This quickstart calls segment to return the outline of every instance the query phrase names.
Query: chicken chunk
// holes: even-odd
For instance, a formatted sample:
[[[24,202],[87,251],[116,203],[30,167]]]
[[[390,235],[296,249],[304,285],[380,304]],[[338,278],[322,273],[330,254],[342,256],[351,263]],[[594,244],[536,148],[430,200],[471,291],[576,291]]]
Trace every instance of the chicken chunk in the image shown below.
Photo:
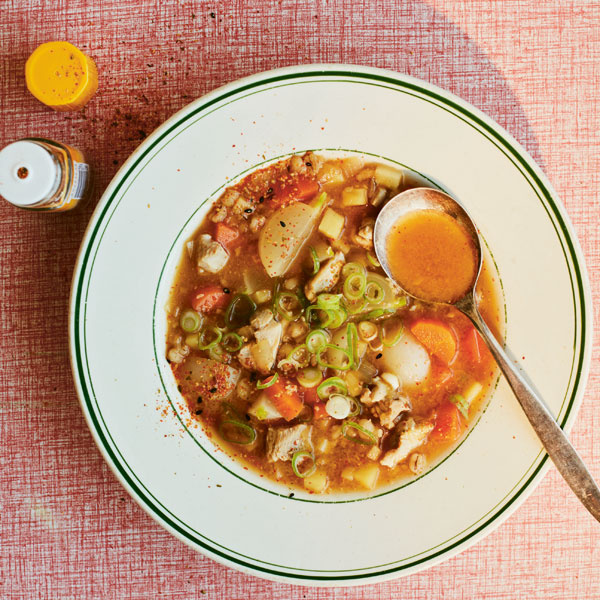
[[[373,250],[373,239],[374,223],[374,219],[370,218],[365,218],[362,222],[357,232],[353,237],[353,241],[364,249],[369,250]]]
[[[276,359],[278,349],[282,339],[282,324],[271,319],[266,325],[255,332],[256,342],[251,345],[251,354],[258,370],[262,373],[267,374],[271,369]]]
[[[288,461],[295,452],[299,450],[308,449],[312,447],[311,437],[312,433],[312,426],[305,424],[299,424],[291,427],[275,428],[271,428],[267,431],[266,442],[266,449],[267,457],[270,462],[281,461]]]
[[[198,237],[197,261],[197,265],[199,269],[213,273],[221,271],[228,261],[229,255],[220,243],[214,241],[209,234],[204,234]]]
[[[267,326],[273,319],[273,312],[269,309],[261,309],[255,313],[250,322],[251,326],[256,330],[261,329]]]
[[[411,418],[403,424],[404,428],[400,433],[397,447],[385,453],[380,462],[384,466],[393,468],[409,456],[413,451],[424,443],[434,427],[433,423],[429,421],[424,421],[417,424]]]
[[[246,369],[250,371],[256,370],[256,364],[253,357],[251,348],[253,344],[247,343],[242,346],[238,353],[238,360],[241,365]]]
[[[386,400],[375,406],[374,413],[378,416],[380,424],[387,429],[392,429],[398,416],[404,412],[410,410],[411,406],[409,400],[405,397],[401,396],[395,399]]]
[[[344,253],[338,251],[335,255],[324,263],[319,270],[307,283],[304,288],[307,299],[312,302],[318,294],[331,290],[337,283],[340,277],[345,261]]]
[[[400,385],[397,377],[390,373],[383,373],[382,375],[374,378],[372,382],[372,387],[364,390],[360,398],[361,403],[367,406],[371,406],[380,402],[386,399],[392,399],[397,397]]]

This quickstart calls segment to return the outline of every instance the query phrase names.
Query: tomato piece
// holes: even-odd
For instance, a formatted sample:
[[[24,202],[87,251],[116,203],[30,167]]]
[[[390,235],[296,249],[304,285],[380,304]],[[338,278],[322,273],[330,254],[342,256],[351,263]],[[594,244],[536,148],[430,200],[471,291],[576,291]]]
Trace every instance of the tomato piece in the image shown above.
[[[239,242],[240,232],[238,229],[221,222],[221,223],[214,223],[214,239],[221,244],[224,248],[229,249],[235,246]]]
[[[478,331],[472,326],[463,337],[461,341],[461,349],[463,349],[469,361],[473,363],[480,363],[490,357],[489,351]]]
[[[317,386],[309,388],[304,388],[303,391],[304,402],[307,404],[314,405],[319,402],[319,398],[317,392]]]
[[[450,364],[455,358],[457,351],[457,340],[455,335],[451,328],[441,321],[434,319],[422,319],[415,322],[410,326],[410,330],[420,343],[427,349],[429,353],[437,357],[445,363]]]
[[[456,405],[449,401],[446,401],[437,408],[435,426],[430,435],[430,439],[438,441],[449,442],[456,441],[463,431],[462,418]]]
[[[191,301],[191,305],[194,310],[200,313],[212,313],[219,309],[224,308],[229,304],[229,295],[224,292],[222,287],[218,285],[207,285],[198,289],[192,294]]]
[[[273,201],[280,205],[284,205],[296,201],[302,201],[311,199],[318,193],[320,188],[319,184],[315,179],[300,175],[284,181],[275,187],[274,192]]]
[[[326,410],[326,406],[325,403],[321,402],[317,402],[317,403],[313,405],[313,415],[314,419],[319,419],[326,418],[330,417]]]
[[[275,407],[285,420],[289,421],[297,417],[303,407],[303,403],[298,390],[298,385],[286,378],[281,377],[272,385],[264,390]]]

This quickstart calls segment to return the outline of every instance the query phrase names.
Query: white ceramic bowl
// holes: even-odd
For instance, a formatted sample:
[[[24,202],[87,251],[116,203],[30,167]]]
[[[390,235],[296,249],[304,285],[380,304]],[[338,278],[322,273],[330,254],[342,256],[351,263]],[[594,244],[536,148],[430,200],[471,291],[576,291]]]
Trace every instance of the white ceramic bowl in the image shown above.
[[[188,414],[164,357],[165,316],[164,306],[185,238],[195,229],[222,188],[255,168],[295,152],[309,150],[357,152],[405,166],[434,179],[466,205],[490,247],[501,278],[507,309],[506,341],[565,430],[570,428],[582,396],[590,358],[590,293],[582,257],[569,220],[544,175],[518,143],[490,119],[451,94],[412,78],[363,66],[300,66],[261,74],[229,84],[190,104],[160,127],[128,159],[106,191],[93,216],[81,248],[73,280],[70,327],[73,371],[84,414],[104,457],[128,491],[151,516],[181,540],[222,563],[262,577],[313,585],[363,584],[412,573],[451,557],[493,530],[521,504],[546,471],[548,460],[504,380],[499,384],[485,412],[460,447],[434,469],[411,483],[358,496],[289,496],[289,490],[245,470],[215,448]]]

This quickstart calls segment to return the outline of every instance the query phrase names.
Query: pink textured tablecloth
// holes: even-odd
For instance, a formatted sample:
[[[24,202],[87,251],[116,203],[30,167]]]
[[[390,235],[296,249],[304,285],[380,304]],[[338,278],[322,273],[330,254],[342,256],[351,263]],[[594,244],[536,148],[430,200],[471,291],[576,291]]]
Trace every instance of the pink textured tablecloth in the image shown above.
[[[28,135],[49,137],[77,146],[87,154],[96,174],[97,190],[91,202],[73,214],[34,214],[0,204],[0,441],[0,599],[243,598],[530,598],[583,599],[600,598],[600,526],[579,504],[553,467],[531,498],[503,525],[479,544],[446,563],[416,575],[383,584],[353,589],[329,590],[274,584],[227,569],[196,553],[166,533],[130,499],[101,458],[84,421],[72,382],[68,357],[67,306],[71,273],[84,229],[99,195],[127,156],[162,121],[191,100],[224,83],[255,72],[298,63],[339,62],[372,65],[410,74],[449,89],[489,114],[518,139],[541,165],[562,199],[578,233],[589,270],[597,320],[600,295],[599,174],[600,2],[587,0],[433,0],[327,1],[309,2],[238,0],[225,3],[184,0],[60,0],[0,0],[0,145]],[[26,57],[39,43],[67,38],[95,58],[100,76],[100,90],[83,112],[57,114],[38,103],[26,90],[23,74]],[[596,477],[600,480],[599,335],[595,336],[591,378],[571,438]]]

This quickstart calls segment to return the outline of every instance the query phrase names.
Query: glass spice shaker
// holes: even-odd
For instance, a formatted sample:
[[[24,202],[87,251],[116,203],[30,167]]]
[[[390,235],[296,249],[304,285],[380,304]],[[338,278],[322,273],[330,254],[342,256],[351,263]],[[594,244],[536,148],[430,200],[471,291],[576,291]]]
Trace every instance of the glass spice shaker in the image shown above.
[[[91,190],[91,176],[89,166],[80,150],[54,141],[41,138],[26,138],[8,145],[0,151],[0,196],[17,207],[33,210],[46,211],[63,211],[72,209],[82,200],[88,196]]]

